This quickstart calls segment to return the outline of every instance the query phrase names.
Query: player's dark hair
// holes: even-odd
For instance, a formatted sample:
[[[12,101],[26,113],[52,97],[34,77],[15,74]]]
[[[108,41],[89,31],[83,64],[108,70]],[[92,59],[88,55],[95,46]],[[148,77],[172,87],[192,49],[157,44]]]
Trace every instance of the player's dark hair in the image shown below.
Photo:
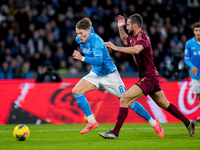
[[[134,24],[134,23],[138,25],[140,27],[142,27],[143,21],[142,16],[141,15],[136,13],[137,14],[134,14],[128,17],[129,20],[130,18],[131,23]]]
[[[194,25],[194,28],[199,28],[200,26],[200,22],[196,22]]]
[[[90,28],[92,25],[92,23],[90,19],[85,17],[86,18],[84,18],[77,22],[76,27],[76,28],[80,29],[84,29],[85,30],[90,29]]]

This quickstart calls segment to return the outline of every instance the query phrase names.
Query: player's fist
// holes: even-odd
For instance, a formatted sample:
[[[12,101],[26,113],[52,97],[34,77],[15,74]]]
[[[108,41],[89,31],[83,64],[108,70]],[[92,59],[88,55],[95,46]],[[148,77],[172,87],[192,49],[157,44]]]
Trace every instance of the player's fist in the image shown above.
[[[79,51],[75,50],[74,49],[73,55],[72,53],[73,58],[78,60],[82,60],[82,56]]]

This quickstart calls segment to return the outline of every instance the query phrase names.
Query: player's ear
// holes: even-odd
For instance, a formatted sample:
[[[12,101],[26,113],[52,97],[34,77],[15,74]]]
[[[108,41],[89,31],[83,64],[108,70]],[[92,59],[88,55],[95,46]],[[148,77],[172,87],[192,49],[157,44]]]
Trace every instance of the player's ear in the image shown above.
[[[87,32],[90,33],[91,33],[91,28],[87,29]]]

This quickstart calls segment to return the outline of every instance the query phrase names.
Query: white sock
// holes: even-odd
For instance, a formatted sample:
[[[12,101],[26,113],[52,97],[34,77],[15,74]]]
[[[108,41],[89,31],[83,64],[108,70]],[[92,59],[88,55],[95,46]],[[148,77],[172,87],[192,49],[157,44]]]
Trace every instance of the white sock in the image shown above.
[[[148,120],[149,123],[152,127],[156,125],[157,121],[156,123],[156,119],[155,121],[152,117]]]
[[[97,122],[96,121],[93,115],[94,114],[90,115],[87,117],[88,121],[88,122],[93,123]]]

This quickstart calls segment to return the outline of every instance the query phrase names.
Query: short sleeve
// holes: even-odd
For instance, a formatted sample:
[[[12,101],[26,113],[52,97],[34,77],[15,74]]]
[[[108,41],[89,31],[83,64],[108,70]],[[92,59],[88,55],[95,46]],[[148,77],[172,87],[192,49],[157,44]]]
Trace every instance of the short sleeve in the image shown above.
[[[147,39],[142,39],[138,40],[135,44],[136,45],[143,45],[144,47],[148,47],[149,42],[148,41]]]

